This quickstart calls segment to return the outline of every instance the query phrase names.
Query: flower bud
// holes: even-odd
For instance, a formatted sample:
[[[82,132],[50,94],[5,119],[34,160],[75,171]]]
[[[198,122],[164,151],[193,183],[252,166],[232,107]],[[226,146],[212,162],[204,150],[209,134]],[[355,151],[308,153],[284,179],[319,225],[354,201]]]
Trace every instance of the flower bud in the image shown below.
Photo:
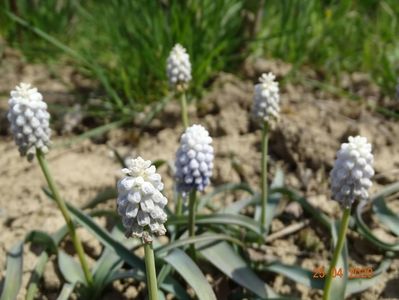
[[[262,75],[259,79],[259,83],[255,85],[254,90],[254,98],[252,110],[253,117],[260,122],[266,122],[270,125],[274,125],[274,123],[278,120],[279,116],[280,108],[279,88],[278,83],[275,79],[275,75],[271,73],[262,74]]]
[[[121,170],[127,175],[120,180],[117,185],[118,192],[117,205],[118,212],[122,219],[123,226],[126,228],[126,235],[138,237],[142,238],[144,242],[152,242],[152,235],[165,235],[166,229],[163,224],[166,222],[167,218],[164,208],[167,203],[167,198],[162,195],[163,185],[160,174],[156,173],[156,169],[149,160],[145,160],[140,157],[134,159],[130,159],[126,161],[127,168]]]
[[[177,186],[177,190],[184,195],[194,189],[194,190],[203,191],[210,182],[210,178],[212,175],[214,152],[212,145],[212,139],[209,135],[208,131],[201,125],[193,125],[187,128],[185,132],[181,137],[180,142],[180,146],[176,154],[176,161],[175,161]]]
[[[372,185],[371,177],[374,175],[374,170],[372,166],[373,162],[372,146],[365,137],[358,136],[354,137],[351,136],[348,143],[343,143],[340,149],[337,153],[337,158],[330,175],[332,194],[333,199],[340,202],[345,207],[350,207],[353,203],[355,199],[364,200],[368,199],[368,190]]]
[[[184,47],[183,48],[180,44],[176,44],[173,48],[167,60],[167,74],[169,81],[170,86],[176,88],[179,92],[187,89],[189,81],[191,80],[191,65],[189,55]]]
[[[11,96],[9,100],[9,109],[7,117],[11,125],[11,129],[15,142],[19,149],[21,156],[26,156],[30,162],[33,158],[37,149],[41,150],[43,153],[47,153],[50,140],[51,131],[49,127],[49,123],[50,115],[47,110],[47,105],[43,100],[42,95],[34,88],[29,84],[21,83],[10,94]]]

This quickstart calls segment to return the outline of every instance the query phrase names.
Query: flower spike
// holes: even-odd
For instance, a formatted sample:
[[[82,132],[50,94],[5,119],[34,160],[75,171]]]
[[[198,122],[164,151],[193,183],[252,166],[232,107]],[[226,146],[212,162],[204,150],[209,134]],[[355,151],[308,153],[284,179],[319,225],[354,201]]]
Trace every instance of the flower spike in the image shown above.
[[[255,119],[260,122],[265,122],[272,126],[278,120],[280,111],[280,107],[279,86],[277,81],[275,81],[275,75],[271,73],[263,74],[259,79],[259,83],[255,85],[254,90],[254,100],[252,110],[252,114]]]
[[[180,146],[176,154],[176,159],[175,163],[176,171],[177,187],[178,191],[183,193],[184,195],[193,190],[203,191],[210,182],[210,178],[212,175],[214,152],[212,145],[212,139],[209,135],[208,131],[201,125],[192,125],[186,129],[185,133],[181,137]]]
[[[374,174],[373,163],[372,145],[368,143],[366,138],[359,136],[354,137],[350,136],[347,143],[343,143],[340,149],[337,153],[337,158],[330,174],[330,178],[332,191],[332,198],[337,201],[338,201],[345,207],[350,207],[353,203],[355,199],[364,200],[368,199],[368,190],[372,185],[371,178]]]
[[[126,229],[126,235],[129,236],[131,235],[142,238],[144,242],[152,242],[152,235],[163,235],[167,232],[163,224],[166,222],[167,218],[164,208],[167,203],[167,198],[162,195],[163,185],[160,174],[156,173],[156,169],[149,160],[145,160],[138,156],[136,159],[127,160],[127,168],[121,170],[127,175],[117,183],[118,193],[118,197],[117,202],[118,212],[122,219],[123,224]]]
[[[19,149],[21,156],[26,156],[30,162],[33,158],[37,149],[38,149],[44,153],[48,153],[48,148],[50,144],[50,138],[51,132],[49,125],[50,115],[47,110],[47,105],[43,100],[41,93],[39,93],[37,89],[26,83],[20,83],[10,94],[11,96],[9,100],[9,109],[7,117],[11,125],[11,129],[15,142]]]
[[[167,74],[169,81],[170,86],[177,89],[179,91],[183,91],[188,88],[188,84],[191,80],[191,66],[189,54],[187,53],[186,49],[179,44],[176,44],[173,48],[167,60]]]

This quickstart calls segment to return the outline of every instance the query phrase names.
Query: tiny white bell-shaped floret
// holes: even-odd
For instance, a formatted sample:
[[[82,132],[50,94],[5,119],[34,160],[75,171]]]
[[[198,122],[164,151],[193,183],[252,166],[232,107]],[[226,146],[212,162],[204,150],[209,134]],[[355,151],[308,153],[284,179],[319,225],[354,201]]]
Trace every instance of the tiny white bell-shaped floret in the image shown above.
[[[21,83],[10,93],[9,106],[7,117],[11,125],[11,129],[15,142],[18,147],[21,156],[27,156],[28,160],[32,160],[37,149],[47,154],[50,143],[51,130],[49,126],[50,116],[47,110],[47,105],[43,100],[42,95],[34,88],[29,84]]]
[[[374,174],[373,163],[372,145],[368,143],[366,138],[359,136],[354,137],[350,136],[347,143],[343,143],[340,149],[337,153],[337,158],[330,174],[331,187],[333,199],[340,202],[345,207],[350,207],[356,199],[361,200],[367,200],[369,196],[368,191],[372,184],[371,178]]]

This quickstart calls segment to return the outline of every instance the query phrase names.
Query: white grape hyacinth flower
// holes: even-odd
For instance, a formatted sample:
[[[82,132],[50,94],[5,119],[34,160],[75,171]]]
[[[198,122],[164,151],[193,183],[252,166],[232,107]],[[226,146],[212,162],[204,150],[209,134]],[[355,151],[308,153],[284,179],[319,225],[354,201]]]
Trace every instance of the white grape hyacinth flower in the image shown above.
[[[50,143],[51,130],[49,126],[50,116],[47,110],[47,105],[43,100],[41,93],[39,93],[37,89],[26,83],[21,83],[10,92],[9,107],[7,117],[11,125],[11,131],[14,137],[15,142],[19,149],[21,156],[26,156],[30,162],[33,158],[37,149],[47,154]]]
[[[280,104],[279,87],[278,83],[275,79],[275,75],[271,73],[266,73],[261,75],[259,79],[259,83],[254,86],[254,97],[252,110],[252,114],[255,120],[262,122],[266,122],[270,125],[273,126],[279,118],[280,110]]]
[[[167,60],[167,76],[171,87],[175,88],[179,91],[183,91],[187,89],[188,84],[191,80],[191,66],[189,54],[187,53],[186,49],[179,44],[176,44],[171,51]]]
[[[185,196],[189,192],[193,190],[203,191],[210,182],[210,178],[212,175],[214,154],[214,150],[212,146],[212,139],[206,129],[200,125],[192,125],[186,129],[185,133],[181,137],[180,146],[176,154],[176,158],[175,162],[176,172],[177,190]]]
[[[118,212],[122,219],[122,223],[126,230],[126,236],[132,236],[142,238],[143,242],[151,242],[154,234],[155,236],[165,235],[166,231],[164,224],[167,220],[167,216],[164,210],[167,203],[167,199],[161,192],[164,186],[161,180],[161,176],[156,172],[156,168],[149,160],[145,160],[140,157],[136,157],[138,158],[125,160],[127,168],[121,169],[126,176],[117,182],[117,187],[118,191],[117,206]]]
[[[371,178],[374,174],[373,163],[372,145],[367,142],[367,138],[359,136],[354,137],[350,136],[347,143],[343,143],[340,149],[337,153],[337,158],[330,174],[331,187],[332,191],[332,198],[340,203],[345,207],[350,207],[356,199],[361,200],[367,200],[369,196],[368,191],[372,184]]]

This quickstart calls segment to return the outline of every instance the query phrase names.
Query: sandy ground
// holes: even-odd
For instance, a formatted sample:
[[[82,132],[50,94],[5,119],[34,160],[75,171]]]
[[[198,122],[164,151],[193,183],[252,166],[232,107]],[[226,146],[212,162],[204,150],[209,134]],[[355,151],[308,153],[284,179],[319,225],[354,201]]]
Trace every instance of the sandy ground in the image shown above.
[[[374,146],[376,174],[374,192],[385,185],[399,180],[399,125],[371,111],[367,108],[379,99],[378,89],[367,81],[363,75],[347,76],[346,81],[365,100],[361,102],[352,102],[312,88],[295,85],[287,85],[281,90],[282,112],[281,121],[271,134],[270,147],[270,180],[278,166],[286,171],[286,185],[302,190],[312,204],[331,216],[339,216],[340,208],[335,202],[329,200],[328,175],[340,144],[350,135],[360,134],[366,136]],[[4,270],[6,252],[18,241],[24,238],[29,231],[35,229],[53,232],[64,223],[55,205],[40,191],[45,182],[36,161],[30,163],[20,158],[11,138],[7,133],[4,117],[8,90],[21,80],[31,82],[39,88],[50,103],[73,103],[71,72],[67,71],[57,78],[42,66],[23,64],[18,57],[9,54],[0,64],[0,72],[9,74],[8,80],[3,80],[0,85],[1,140],[0,149],[0,268]],[[119,175],[120,166],[108,146],[115,148],[123,155],[140,155],[150,160],[164,159],[172,164],[182,128],[179,124],[179,109],[177,103],[169,103],[163,113],[137,138],[138,129],[134,126],[109,132],[100,144],[87,141],[64,148],[55,147],[48,156],[51,169],[65,199],[77,206],[81,206],[104,189],[114,187]],[[198,105],[198,111],[190,105],[190,115],[192,122],[199,122],[208,128],[213,137],[216,155],[213,186],[228,182],[237,182],[244,179],[256,187],[260,173],[260,132],[255,124],[251,121],[249,113],[252,99],[252,85],[261,72],[274,71],[281,79],[289,72],[290,66],[280,62],[258,60],[246,64],[244,68],[245,79],[240,79],[230,74],[221,74]],[[328,239],[317,237],[317,231],[308,226],[295,234],[275,241],[265,250],[255,249],[251,255],[256,259],[263,260],[269,255],[278,256],[285,262],[311,268],[320,263],[328,264]],[[383,282],[352,299],[395,298],[394,288],[399,284],[399,261],[396,257]],[[376,266],[382,255],[353,233],[349,244],[351,256],[355,263]],[[318,299],[321,294],[289,281],[280,275],[267,277],[267,281],[281,294],[292,294],[307,299]],[[59,275],[51,264],[47,268],[43,285],[44,295],[39,299],[54,299],[60,287]],[[272,230],[277,231],[291,223],[299,222],[305,218],[301,208],[291,204],[285,211],[291,216],[290,220],[274,219]],[[28,280],[37,256],[27,245],[24,249],[24,286]],[[80,231],[86,247],[94,258],[102,249],[86,232]],[[316,236],[314,244],[321,243],[320,250],[312,256],[309,246],[303,243],[303,236]],[[172,195],[172,180],[169,168],[160,168],[165,182],[167,195]],[[117,284],[109,290],[118,290],[120,299],[128,298],[132,291]],[[56,136],[54,140],[55,145],[68,138]],[[241,164],[242,169],[239,175],[233,166],[237,163]],[[398,200],[392,198],[390,206],[398,208]],[[231,197],[226,197],[219,205],[235,200]],[[111,209],[115,206],[114,202],[107,204]],[[283,255],[279,249],[288,249]],[[22,300],[25,291],[19,293]],[[306,254],[299,257],[298,251]]]

